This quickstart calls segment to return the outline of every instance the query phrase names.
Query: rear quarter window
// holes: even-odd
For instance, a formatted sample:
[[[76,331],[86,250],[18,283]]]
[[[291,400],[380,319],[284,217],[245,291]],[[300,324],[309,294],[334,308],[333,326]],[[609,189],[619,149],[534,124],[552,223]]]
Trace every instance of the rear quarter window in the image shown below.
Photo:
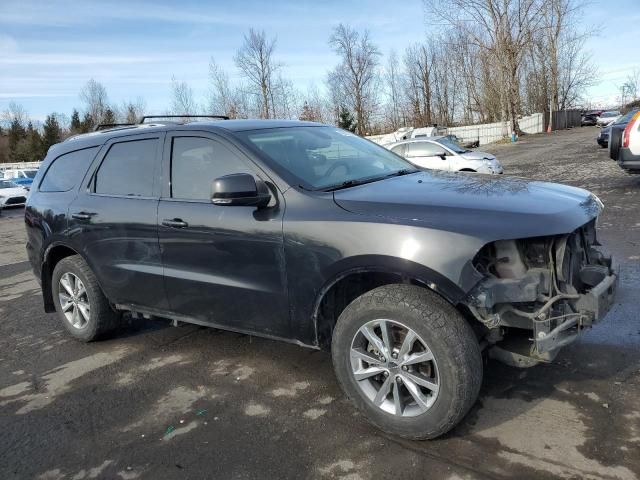
[[[70,190],[77,186],[82,179],[88,167],[94,158],[99,148],[100,147],[93,147],[75,151],[57,157],[51,164],[47,170],[40,184],[39,191],[44,192],[65,192]]]

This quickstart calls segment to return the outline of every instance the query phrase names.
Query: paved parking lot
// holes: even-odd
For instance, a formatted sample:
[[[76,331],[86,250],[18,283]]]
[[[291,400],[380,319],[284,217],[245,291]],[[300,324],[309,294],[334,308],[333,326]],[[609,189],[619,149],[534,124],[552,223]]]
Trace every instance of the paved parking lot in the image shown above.
[[[614,252],[622,275],[617,304],[604,321],[560,354],[555,363],[526,370],[513,369],[489,360],[480,399],[463,423],[443,438],[428,442],[413,442],[385,436],[367,424],[344,399],[333,376],[329,355],[267,340],[192,326],[171,327],[162,321],[131,321],[110,339],[89,345],[69,340],[54,316],[43,314],[38,286],[26,261],[21,211],[4,211],[0,221],[0,478],[86,479],[245,478],[306,478],[319,479],[416,478],[447,479],[496,478],[553,478],[634,479],[640,477],[640,195],[640,176],[625,175],[595,143],[596,128],[585,128],[526,138],[514,145],[485,146],[502,160],[507,174],[563,182],[592,189],[607,205],[600,222],[601,240]]]

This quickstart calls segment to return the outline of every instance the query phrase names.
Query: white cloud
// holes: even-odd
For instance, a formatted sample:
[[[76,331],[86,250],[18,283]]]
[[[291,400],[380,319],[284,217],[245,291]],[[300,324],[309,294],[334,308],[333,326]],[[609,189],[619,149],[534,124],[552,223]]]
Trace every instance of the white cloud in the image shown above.
[[[12,24],[54,26],[84,25],[113,20],[136,22],[148,20],[177,23],[241,26],[247,26],[247,12],[230,5],[226,8],[215,4],[205,8],[203,3],[194,8],[180,2],[170,5],[165,5],[143,1],[111,2],[75,2],[71,1],[57,2],[37,2],[22,0],[5,3],[0,18],[0,23]],[[286,24],[287,20],[279,15],[272,15],[261,20],[262,25]]]
[[[12,37],[8,36],[9,35],[0,34],[0,56],[9,55],[17,51],[17,44],[16,40]]]
[[[159,61],[161,57],[152,58],[145,56],[118,56],[86,54],[15,54],[10,56],[0,56],[0,65],[79,65],[101,65],[124,64],[135,64]]]

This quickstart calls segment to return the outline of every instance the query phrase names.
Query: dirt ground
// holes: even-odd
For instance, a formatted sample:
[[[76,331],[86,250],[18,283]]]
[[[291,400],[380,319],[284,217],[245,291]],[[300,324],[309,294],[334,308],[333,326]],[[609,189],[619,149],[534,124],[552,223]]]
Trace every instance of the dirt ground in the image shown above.
[[[329,354],[266,340],[188,325],[175,328],[162,321],[131,321],[109,340],[81,345],[67,337],[54,315],[44,314],[37,284],[26,261],[21,210],[4,211],[0,221],[0,478],[83,479],[257,478],[362,479],[377,478],[484,479],[521,478],[639,479],[640,475],[640,176],[628,176],[595,144],[596,128],[584,128],[525,138],[513,145],[486,146],[481,149],[495,153],[505,166],[506,174],[566,183],[591,189],[607,206],[600,220],[600,239],[615,254],[621,277],[617,303],[607,317],[577,342],[564,349],[554,363],[520,371],[489,360],[485,367],[485,377],[480,399],[462,423],[444,438],[427,442],[406,441],[384,435],[366,423],[342,395],[334,378]]]

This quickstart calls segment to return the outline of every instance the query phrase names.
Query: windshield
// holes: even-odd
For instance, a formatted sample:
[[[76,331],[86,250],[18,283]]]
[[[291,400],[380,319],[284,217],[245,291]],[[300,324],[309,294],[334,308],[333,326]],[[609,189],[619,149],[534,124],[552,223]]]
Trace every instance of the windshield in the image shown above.
[[[454,152],[459,154],[468,152],[470,151],[466,149],[461,147],[456,143],[449,138],[448,137],[444,137],[442,138],[436,140],[436,141],[447,148]]]
[[[631,110],[622,116],[614,122],[615,125],[624,124],[628,123],[631,120],[632,116],[639,110]]]
[[[37,170],[24,170],[23,172],[26,176],[27,177],[32,179],[35,178],[36,174],[37,174]]]
[[[614,117],[619,115],[619,113],[617,112],[606,112],[601,116],[604,117]]]
[[[17,185],[10,181],[4,180],[0,180],[0,189],[15,188],[17,187]]]
[[[238,132],[238,136],[260,150],[273,163],[272,167],[286,177],[293,176],[298,184],[307,189],[326,190],[378,180],[393,175],[417,171],[411,164],[393,153],[352,133],[333,127],[290,127]]]

